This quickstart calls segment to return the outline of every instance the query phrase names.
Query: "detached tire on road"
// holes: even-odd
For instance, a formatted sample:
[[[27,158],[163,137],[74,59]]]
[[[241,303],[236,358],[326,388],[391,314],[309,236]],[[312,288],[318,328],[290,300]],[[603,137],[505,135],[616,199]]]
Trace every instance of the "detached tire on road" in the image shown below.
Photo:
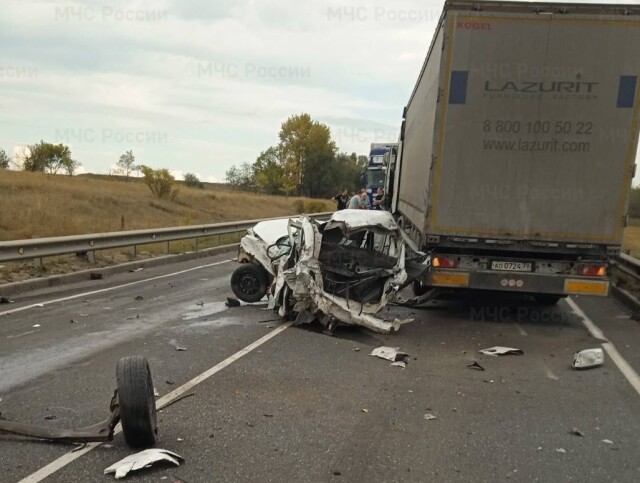
[[[152,448],[156,442],[157,428],[156,402],[151,374],[147,360],[141,356],[128,356],[122,358],[118,361],[116,373],[120,416],[125,439],[128,445],[133,448]]]
[[[259,302],[267,292],[269,279],[269,274],[264,268],[253,263],[244,263],[235,270],[231,277],[231,287],[234,294],[241,300],[248,303]]]

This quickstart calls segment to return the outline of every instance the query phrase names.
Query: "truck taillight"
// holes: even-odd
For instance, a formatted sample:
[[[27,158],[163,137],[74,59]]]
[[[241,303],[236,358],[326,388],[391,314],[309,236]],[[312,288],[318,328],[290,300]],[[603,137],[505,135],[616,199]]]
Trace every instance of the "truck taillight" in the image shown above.
[[[432,263],[434,268],[458,268],[458,260],[442,256],[435,256]]]
[[[585,276],[606,276],[606,267],[603,265],[578,265],[577,270],[578,275]]]

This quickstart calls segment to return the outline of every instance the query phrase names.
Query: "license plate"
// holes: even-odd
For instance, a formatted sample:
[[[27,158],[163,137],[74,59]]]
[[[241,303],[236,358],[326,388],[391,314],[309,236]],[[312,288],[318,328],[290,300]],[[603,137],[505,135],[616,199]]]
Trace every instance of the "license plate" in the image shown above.
[[[528,272],[532,271],[532,262],[522,262],[500,261],[492,261],[491,268],[492,270],[505,271]]]

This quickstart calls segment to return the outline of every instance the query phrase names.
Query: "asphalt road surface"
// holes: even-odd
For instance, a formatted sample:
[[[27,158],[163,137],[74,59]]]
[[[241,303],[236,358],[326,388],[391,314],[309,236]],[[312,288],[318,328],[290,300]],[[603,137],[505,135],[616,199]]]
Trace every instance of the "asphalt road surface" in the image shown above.
[[[115,364],[124,355],[139,354],[148,357],[160,402],[170,399],[172,390],[189,396],[159,412],[159,447],[175,451],[186,460],[180,467],[162,465],[128,474],[128,481],[163,482],[443,481],[640,482],[640,325],[614,300],[576,296],[548,309],[518,297],[456,297],[420,308],[390,307],[392,314],[416,319],[394,335],[384,336],[353,327],[340,327],[331,338],[314,325],[290,327],[262,304],[226,308],[230,274],[236,265],[227,255],[117,275],[104,279],[16,296],[15,304],[0,306],[0,416],[10,420],[57,427],[82,427],[105,419],[115,384]],[[110,444],[93,444],[72,454],[73,446],[0,435],[0,481],[104,482],[114,479],[102,470],[131,453],[120,433]],[[603,367],[578,372],[570,367],[576,350],[601,346],[598,329],[609,341]],[[368,354],[380,345],[398,347],[411,355],[406,370],[392,365]],[[477,351],[497,345],[520,348],[525,354],[500,357],[483,356]],[[467,368],[476,360],[485,370]],[[201,383],[189,383],[204,373]]]

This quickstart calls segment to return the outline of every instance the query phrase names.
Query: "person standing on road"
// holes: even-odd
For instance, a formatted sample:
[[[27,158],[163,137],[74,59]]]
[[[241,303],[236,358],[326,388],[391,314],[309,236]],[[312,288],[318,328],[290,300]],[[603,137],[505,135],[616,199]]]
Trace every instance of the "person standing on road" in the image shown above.
[[[378,210],[383,210],[384,196],[384,191],[382,187],[378,187],[377,192],[377,193],[374,198],[373,204],[373,208],[371,209]]]
[[[347,209],[359,209],[360,207],[360,194],[354,194],[350,199],[347,205]]]
[[[343,189],[341,193],[333,197],[332,200],[333,201],[337,203],[337,209],[338,211],[342,210],[346,208],[349,201],[349,197],[346,189]]]
[[[362,189],[360,193],[360,199],[359,208],[368,210],[371,209],[371,205],[368,193],[367,193],[366,189]]]

